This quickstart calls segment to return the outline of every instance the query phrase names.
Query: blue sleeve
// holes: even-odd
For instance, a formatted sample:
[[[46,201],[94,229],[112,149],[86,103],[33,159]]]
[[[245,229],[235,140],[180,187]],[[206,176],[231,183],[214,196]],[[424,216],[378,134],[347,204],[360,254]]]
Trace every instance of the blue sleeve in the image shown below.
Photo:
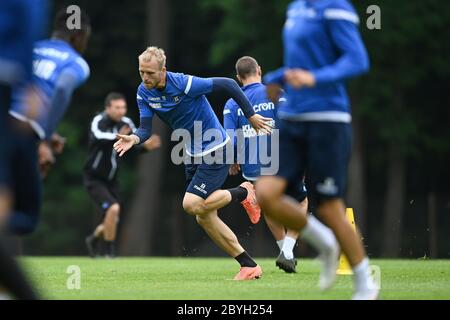
[[[354,11],[347,8],[332,8],[324,10],[324,17],[332,40],[340,55],[336,62],[330,65],[311,71],[314,74],[317,85],[344,80],[348,78],[354,77],[369,70],[369,60],[367,52],[360,35],[358,28],[358,17]]]
[[[284,85],[284,74],[286,70],[285,66],[274,71],[272,71],[266,74],[263,79],[265,84],[278,84],[282,86]]]
[[[236,130],[237,126],[237,120],[236,113],[231,100],[229,100],[225,105],[223,113],[224,121],[224,128],[227,129]]]
[[[152,130],[152,117],[140,117],[140,124],[139,128],[135,131],[134,130],[133,134],[139,137],[140,141],[139,140],[139,145],[143,143],[150,138]]]
[[[196,97],[211,93],[213,85],[211,78],[206,78],[196,77],[191,75],[187,75],[180,73],[171,73],[170,76],[176,87],[182,92],[187,95],[191,97]]]
[[[44,39],[47,35],[49,24],[49,12],[50,4],[48,0],[33,0],[28,4],[32,11],[33,19],[33,23],[32,21],[34,35],[33,36],[35,41],[39,40]]]
[[[223,114],[224,122],[224,127],[230,137],[230,138],[233,142],[234,152],[234,159],[236,163],[237,155],[237,136],[236,131],[238,127],[238,121],[236,109],[234,106],[234,102],[231,101],[233,100],[228,100],[224,108]]]
[[[55,85],[55,90],[50,102],[50,107],[47,122],[45,129],[46,139],[49,139],[56,129],[58,124],[62,118],[69,104],[74,90],[87,80],[90,74],[89,66],[87,64],[80,56],[66,66],[57,79]]]
[[[84,59],[80,57],[77,57],[67,68],[73,73],[76,79],[76,83],[77,87],[84,83],[89,77],[90,75],[90,69],[88,65]]]
[[[255,112],[250,102],[241,89],[235,81],[229,78],[211,78],[213,83],[213,92],[224,92],[238,104],[247,119],[254,115]]]
[[[56,82],[55,87],[54,93],[51,99],[50,104],[47,121],[45,128],[44,127],[46,139],[49,139],[54,132],[58,124],[62,118],[70,102],[73,91],[77,88],[78,84],[78,78],[71,70],[67,69],[62,72]]]
[[[140,141],[139,144],[141,144],[150,138],[152,130],[152,120],[154,112],[148,105],[145,101],[143,93],[138,88],[137,98],[137,102],[139,110],[140,116],[140,123],[139,127],[133,134],[139,137]]]
[[[25,10],[22,17],[15,17],[20,25],[21,32],[18,36],[16,33],[18,43],[26,49],[22,51],[18,50],[17,53],[19,57],[18,58],[22,58],[24,69],[24,77],[21,82],[21,84],[28,84],[32,79],[32,57],[33,45],[36,40],[35,36],[36,34],[33,30],[33,22],[39,19],[37,10],[33,10],[37,8],[30,3],[23,1],[18,2],[23,5],[23,10]],[[22,57],[21,57],[20,53],[26,54]],[[21,18],[25,20],[20,21]]]
[[[33,45],[42,31],[45,19],[45,10],[39,7],[42,1],[20,0],[0,0],[0,36],[2,40],[0,43],[0,63],[2,63],[0,78],[2,78],[2,82],[6,82],[12,85],[24,86],[29,84],[32,79],[32,65]]]

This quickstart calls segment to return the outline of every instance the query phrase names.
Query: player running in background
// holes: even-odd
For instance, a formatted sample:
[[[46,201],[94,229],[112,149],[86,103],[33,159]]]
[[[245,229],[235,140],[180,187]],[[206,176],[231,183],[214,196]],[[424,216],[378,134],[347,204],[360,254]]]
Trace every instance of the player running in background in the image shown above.
[[[351,123],[350,105],[345,86],[345,81],[369,70],[368,56],[358,30],[358,17],[352,5],[346,0],[323,0],[309,1],[301,0],[292,2],[289,6],[283,33],[284,51],[284,67],[265,76],[271,99],[275,100],[281,86],[285,89],[287,101],[278,111],[280,135],[280,170],[276,176],[261,178],[257,183],[258,198],[267,214],[293,229],[300,230],[302,237],[317,249],[324,264],[319,284],[322,289],[329,289],[335,280],[339,249],[336,238],[353,269],[355,290],[353,299],[376,299],[379,291],[375,286],[369,274],[369,262],[361,240],[345,217],[345,205],[343,199],[345,193],[347,170],[351,152]],[[331,228],[332,233],[313,217],[306,217],[297,206],[297,202],[285,196],[285,191],[288,185],[306,174],[308,178],[308,192],[317,203],[317,212],[324,223]]]
[[[121,209],[120,205],[119,186],[117,177],[119,165],[118,153],[113,149],[113,145],[117,138],[116,134],[129,134],[136,130],[134,123],[130,118],[126,117],[127,107],[125,96],[119,93],[111,92],[106,96],[104,106],[104,112],[95,116],[92,121],[90,129],[89,142],[89,154],[84,167],[84,185],[91,198],[102,212],[102,220],[93,233],[86,238],[86,243],[90,256],[95,257],[102,254],[102,250],[101,245],[104,244],[104,254],[108,257],[115,257],[115,243],[119,218]],[[158,135],[154,135],[142,145],[147,150],[153,150],[160,147],[161,142]]]
[[[255,182],[261,174],[260,146],[267,146],[267,155],[270,156],[271,147],[270,149],[271,138],[264,133],[258,134],[251,126],[242,111],[234,100],[229,99],[224,108],[224,128],[237,133],[234,136],[234,144],[238,147],[237,154],[242,153],[244,162],[231,165],[230,174],[234,175],[241,171],[243,177],[248,181]],[[245,56],[238,59],[235,67],[238,79],[243,85],[242,89],[252,105],[255,112],[256,113],[268,118],[272,118],[277,123],[276,116],[275,104],[268,99],[265,85],[262,84],[262,73],[261,68],[255,59],[249,56]],[[280,251],[279,255],[276,261],[276,265],[280,268],[289,273],[296,272],[296,268],[297,262],[294,256],[293,250],[299,234],[296,230],[286,229],[285,226],[265,214],[265,219],[268,226],[275,239]],[[306,212],[308,207],[306,189],[300,179],[297,185],[289,186],[288,191],[300,203],[300,207]],[[242,148],[239,147],[238,140],[243,141]]]
[[[187,135],[185,164],[186,190],[183,201],[183,207],[186,212],[196,217],[197,221],[221,249],[234,258],[242,267],[234,279],[243,280],[259,278],[263,271],[242,247],[234,233],[218,216],[217,210],[234,201],[247,201],[246,211],[254,221],[259,219],[260,209],[256,202],[254,189],[246,186],[225,190],[220,189],[228,175],[229,166],[226,162],[226,146],[230,140],[213,111],[205,95],[213,92],[222,91],[237,101],[252,126],[257,130],[270,130],[270,120],[255,113],[250,103],[234,80],[226,78],[203,78],[165,71],[166,58],[163,50],[155,47],[149,47],[139,57],[139,70],[142,80],[137,92],[137,101],[140,112],[140,127],[131,135],[118,135],[119,141],[114,145],[115,149],[121,156],[135,145],[145,142],[151,136],[152,118],[156,114],[173,129],[178,129]],[[202,139],[205,134],[211,134],[210,139]]]
[[[33,43],[43,35],[47,22],[47,16],[48,4],[46,0],[1,0],[0,5],[0,300],[13,298],[31,300],[37,298],[36,294],[27,281],[16,262],[9,254],[3,242],[2,236],[16,199],[21,196],[14,187],[22,177],[12,174],[17,162],[26,163],[32,161],[24,154],[16,153],[15,148],[17,136],[13,130],[8,114],[11,104],[11,92],[16,86],[23,86],[25,95],[30,104],[29,115],[33,117],[39,98],[32,84],[32,55]],[[33,148],[32,144],[23,147]]]
[[[30,107],[23,89],[18,87],[12,94],[12,106],[10,112],[14,133],[14,154],[21,154],[26,161],[16,161],[13,165],[13,174],[16,180],[15,189],[16,196],[14,213],[10,216],[9,229],[13,234],[29,234],[35,230],[39,220],[41,204],[41,178],[38,171],[38,161],[37,157],[39,149],[39,165],[46,171],[54,161],[54,156],[51,147],[51,138],[59,122],[63,116],[69,104],[74,90],[88,79],[90,72],[87,64],[80,54],[85,51],[91,31],[89,17],[81,10],[80,29],[68,29],[67,20],[70,16],[64,8],[55,16],[52,38],[35,43],[33,53],[33,82],[42,94],[42,102],[39,106],[39,113],[35,119],[29,118],[29,111]]]

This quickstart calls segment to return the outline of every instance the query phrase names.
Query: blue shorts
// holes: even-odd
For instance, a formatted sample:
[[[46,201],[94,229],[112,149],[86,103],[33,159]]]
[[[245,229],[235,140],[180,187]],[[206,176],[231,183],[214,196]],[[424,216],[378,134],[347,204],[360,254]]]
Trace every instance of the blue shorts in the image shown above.
[[[304,181],[303,177],[296,183],[289,183],[285,192],[288,195],[292,197],[298,201],[299,202],[303,202],[307,197],[307,190]],[[247,175],[243,172],[242,174],[243,178],[252,183],[255,183],[258,179],[258,177],[252,177],[251,175]]]
[[[223,159],[222,163],[215,163],[209,164],[202,158],[200,164],[196,163],[201,159],[190,157],[185,165],[186,187],[186,192],[192,193],[204,199],[205,199],[211,194],[222,187],[228,175],[229,165],[225,160],[225,147],[214,152],[218,153],[223,153]]]
[[[14,195],[14,203],[13,212],[10,216],[8,228],[10,232],[16,235],[23,235],[32,233],[37,227],[40,218],[41,200],[41,179],[38,167],[38,146],[39,140],[35,133],[26,123],[10,117],[9,120],[11,131],[9,149],[9,163],[8,161],[9,174],[7,178],[7,183]]]
[[[288,182],[288,189],[290,185],[295,186],[304,175],[307,179],[308,192],[318,201],[334,198],[343,198],[345,194],[347,179],[347,173],[351,152],[351,125],[346,123],[326,122],[301,122],[285,120],[280,119],[279,123],[280,137],[280,156],[278,176],[285,178]]]
[[[10,104],[10,88],[0,85],[0,188],[7,188],[14,194],[14,200],[13,213],[9,216],[8,227],[9,231],[16,235],[22,235],[32,233],[36,228],[39,220],[41,204],[41,179],[38,170],[38,165],[37,150],[38,138],[28,125],[9,116],[8,112]]]
[[[9,166],[10,156],[9,154],[10,150],[10,131],[7,125],[9,116],[8,111],[10,107],[10,94],[11,89],[8,87],[0,84],[0,188],[4,188],[8,184],[9,180],[9,174],[10,170]]]
[[[307,190],[305,185],[303,181],[303,179],[301,179],[295,184],[289,183],[285,192],[288,195],[292,197],[298,201],[299,202],[303,202],[307,197]]]

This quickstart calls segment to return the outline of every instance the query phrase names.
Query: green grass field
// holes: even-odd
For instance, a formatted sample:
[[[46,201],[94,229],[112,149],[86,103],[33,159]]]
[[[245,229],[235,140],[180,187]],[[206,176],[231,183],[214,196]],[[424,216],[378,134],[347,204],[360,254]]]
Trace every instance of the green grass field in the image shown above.
[[[350,299],[352,291],[351,276],[339,276],[337,283],[330,292],[322,293],[316,288],[319,270],[318,262],[313,260],[299,259],[298,274],[287,274],[275,267],[273,259],[257,258],[264,271],[262,279],[251,281],[231,281],[239,266],[234,260],[227,258],[120,258],[112,260],[69,257],[25,257],[20,260],[25,270],[43,297],[49,299],[171,299],[179,300],[206,299],[220,300],[229,299],[267,299],[271,300],[324,299]],[[374,260],[370,264],[379,266],[381,273],[381,292],[380,299],[450,299],[450,261],[440,260]],[[67,272],[67,268],[72,265],[80,267],[80,289],[67,289],[67,281],[70,276]]]

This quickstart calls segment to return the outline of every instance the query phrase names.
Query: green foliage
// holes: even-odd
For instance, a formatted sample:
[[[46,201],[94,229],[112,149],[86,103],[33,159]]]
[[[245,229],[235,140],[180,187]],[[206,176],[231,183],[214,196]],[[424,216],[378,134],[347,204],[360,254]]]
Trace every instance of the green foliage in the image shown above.
[[[213,67],[228,66],[233,66],[237,58],[243,55],[247,55],[254,56],[266,70],[274,69],[282,63],[281,50],[281,30],[284,22],[285,8],[289,2],[285,0],[279,1],[235,0],[207,0],[202,2],[203,11],[207,14],[209,10],[220,10],[224,16],[216,33],[214,41],[211,45],[209,61]]]
[[[443,32],[449,25],[449,3],[430,0],[417,2],[405,1],[381,1],[377,3],[381,9],[382,29],[375,31],[366,29],[362,23],[362,33],[370,55],[372,66],[370,74],[362,79],[355,88],[358,93],[360,103],[354,110],[380,130],[374,132],[384,141],[396,141],[404,150],[418,156],[422,155],[417,151],[421,146],[418,141],[428,140],[429,129],[441,121],[436,115],[445,107],[439,99],[434,99],[430,92],[440,82],[440,78],[450,76],[450,65],[444,62],[442,53],[450,49],[449,44]],[[369,1],[357,2],[361,13],[369,3]],[[439,92],[443,97],[449,93]],[[440,151],[450,152],[449,148]],[[417,98],[422,95],[422,99]]]

